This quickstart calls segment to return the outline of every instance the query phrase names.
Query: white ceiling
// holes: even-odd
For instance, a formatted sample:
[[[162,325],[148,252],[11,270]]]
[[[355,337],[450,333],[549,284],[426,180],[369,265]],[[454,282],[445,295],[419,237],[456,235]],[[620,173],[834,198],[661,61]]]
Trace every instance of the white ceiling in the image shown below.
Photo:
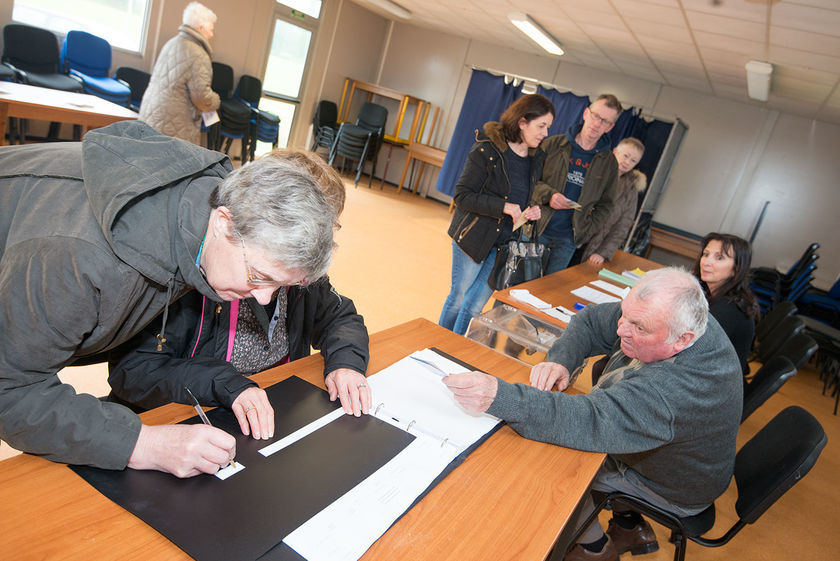
[[[710,95],[763,105],[769,108],[834,123],[840,124],[840,0],[395,0],[398,4],[412,12],[410,20],[402,20],[389,14],[368,0],[352,0],[368,9],[389,19],[544,56],[551,56],[519,32],[506,17],[510,11],[526,12],[560,42],[566,52],[559,60],[648,80],[674,87],[699,91]],[[774,69],[769,102],[750,101],[746,94],[746,75],[744,66],[749,59],[773,63]]]

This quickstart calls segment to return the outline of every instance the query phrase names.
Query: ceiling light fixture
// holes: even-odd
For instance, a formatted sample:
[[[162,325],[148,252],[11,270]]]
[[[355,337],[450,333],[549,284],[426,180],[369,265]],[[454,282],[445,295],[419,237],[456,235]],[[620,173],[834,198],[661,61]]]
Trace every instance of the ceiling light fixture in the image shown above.
[[[390,0],[367,0],[371,3],[381,8],[387,12],[402,19],[409,19],[412,17],[412,13],[408,10]]]
[[[772,64],[760,61],[750,60],[745,66],[747,73],[748,96],[753,99],[766,102],[769,98],[769,94],[771,79],[773,68]]]
[[[521,31],[546,51],[551,54],[559,56],[565,54],[558,41],[549,34],[527,14],[516,12],[512,12],[508,14],[509,20]]]

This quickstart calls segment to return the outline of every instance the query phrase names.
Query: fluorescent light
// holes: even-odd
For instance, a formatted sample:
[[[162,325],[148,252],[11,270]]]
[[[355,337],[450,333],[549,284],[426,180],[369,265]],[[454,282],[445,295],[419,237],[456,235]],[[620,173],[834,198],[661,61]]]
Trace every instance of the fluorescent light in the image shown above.
[[[377,6],[393,15],[403,19],[410,19],[412,15],[410,11],[395,3],[390,0],[368,0],[368,2]]]
[[[745,64],[747,75],[748,97],[761,101],[767,101],[769,98],[770,85],[773,68],[772,64],[760,61],[751,60]]]
[[[508,14],[509,20],[521,31],[546,51],[551,54],[563,56],[564,52],[559,43],[528,15],[520,12],[512,12]]]

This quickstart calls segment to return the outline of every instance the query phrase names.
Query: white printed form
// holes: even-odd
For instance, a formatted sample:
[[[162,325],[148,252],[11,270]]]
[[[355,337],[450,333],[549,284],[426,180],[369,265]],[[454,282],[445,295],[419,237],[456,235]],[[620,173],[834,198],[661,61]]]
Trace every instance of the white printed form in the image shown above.
[[[599,279],[600,280],[591,281],[590,284],[608,292],[609,292],[622,299],[626,297],[630,290],[630,286],[620,287],[613,284]]]
[[[595,289],[588,286],[584,286],[571,291],[571,293],[593,303],[598,304],[613,302],[620,302],[620,299]]]

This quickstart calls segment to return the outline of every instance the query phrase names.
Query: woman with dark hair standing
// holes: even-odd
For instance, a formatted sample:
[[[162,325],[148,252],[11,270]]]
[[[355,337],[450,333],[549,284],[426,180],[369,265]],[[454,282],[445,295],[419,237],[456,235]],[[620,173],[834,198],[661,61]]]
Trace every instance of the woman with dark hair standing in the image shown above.
[[[470,151],[455,190],[454,200],[455,210],[448,232],[452,240],[452,283],[439,320],[440,325],[459,334],[465,333],[470,320],[480,312],[493,293],[488,283],[498,248],[512,237],[512,225],[524,214],[528,220],[540,219],[540,206],[528,206],[533,187],[540,175],[546,154],[535,149],[547,135],[556,110],[550,100],[538,93],[521,97],[505,110],[498,122],[487,122],[482,132],[476,131],[476,142]]]
[[[740,360],[744,375],[750,374],[747,359],[754,339],[755,324],[759,317],[759,307],[756,299],[749,287],[749,274],[751,259],[751,248],[749,242],[735,235],[716,233],[710,233],[702,241],[703,252],[693,266],[693,274],[699,278],[708,300],[710,312],[721,325],[732,343]]]

